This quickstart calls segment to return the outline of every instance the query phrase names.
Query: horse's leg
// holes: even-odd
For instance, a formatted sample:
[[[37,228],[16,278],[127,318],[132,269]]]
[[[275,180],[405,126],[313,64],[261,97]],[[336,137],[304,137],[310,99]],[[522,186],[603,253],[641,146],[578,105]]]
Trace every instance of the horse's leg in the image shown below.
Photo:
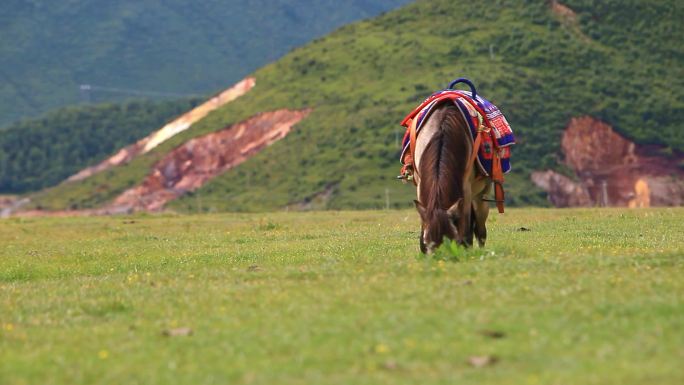
[[[475,226],[475,231],[477,240],[480,247],[484,247],[486,240],[487,236],[486,221],[488,217],[489,209],[489,204],[481,199],[475,202],[476,217]]]
[[[474,228],[475,226],[475,235],[478,241],[479,247],[484,247],[487,236],[486,221],[488,217],[489,210],[489,206],[487,202],[483,200],[484,195],[488,193],[491,187],[491,186],[486,177],[476,182],[484,184],[481,191],[474,197],[473,201],[475,221]]]

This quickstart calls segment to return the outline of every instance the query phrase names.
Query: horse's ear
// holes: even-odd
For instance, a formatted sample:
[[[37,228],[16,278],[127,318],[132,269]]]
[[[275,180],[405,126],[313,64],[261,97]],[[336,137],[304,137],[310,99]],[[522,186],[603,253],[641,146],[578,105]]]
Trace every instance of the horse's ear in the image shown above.
[[[447,211],[448,215],[453,218],[456,219],[460,217],[461,208],[462,204],[463,198],[459,198]]]
[[[425,206],[417,200],[415,200],[413,201],[417,210],[418,211],[421,218],[424,222],[427,216],[427,212]]]

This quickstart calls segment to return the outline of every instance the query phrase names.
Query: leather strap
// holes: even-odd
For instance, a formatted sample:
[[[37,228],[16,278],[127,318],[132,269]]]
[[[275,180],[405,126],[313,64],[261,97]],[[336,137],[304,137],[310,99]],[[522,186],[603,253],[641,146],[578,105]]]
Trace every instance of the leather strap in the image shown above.
[[[501,163],[501,160],[498,155],[498,151],[495,151],[492,161],[491,177],[494,184],[496,206],[499,213],[504,213],[504,198],[505,198],[503,186],[503,175]],[[473,146],[470,158],[467,164],[466,172],[467,174],[463,180],[467,181],[470,179],[470,174],[475,167],[475,160],[478,154],[482,138],[483,133],[482,129],[478,129],[477,135],[473,143]]]
[[[410,153],[415,156],[415,151],[417,135],[416,128],[417,119],[413,119],[409,121],[409,137]]]
[[[503,184],[504,180],[501,163],[501,160],[499,156],[498,151],[494,151],[494,155],[492,161],[492,169],[491,176],[494,183],[496,205],[499,213],[504,213],[504,195]]]
[[[416,158],[415,157],[415,152],[417,136],[416,127],[418,119],[413,119],[409,121],[409,145],[411,157],[413,173],[414,174],[413,181],[414,185],[417,185],[416,178],[418,171],[415,162]]]
[[[475,140],[474,139],[471,155],[467,164],[466,165],[466,175],[463,181],[468,181],[470,177],[470,174],[474,168],[474,164],[479,150],[482,139],[482,132],[479,128]]]

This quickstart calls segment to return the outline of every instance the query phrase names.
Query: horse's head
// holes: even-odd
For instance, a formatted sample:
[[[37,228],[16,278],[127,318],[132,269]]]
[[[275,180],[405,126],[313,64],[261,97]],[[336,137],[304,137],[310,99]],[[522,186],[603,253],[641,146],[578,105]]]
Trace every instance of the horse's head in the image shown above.
[[[439,208],[432,210],[428,210],[421,202],[414,200],[415,205],[420,215],[422,223],[421,229],[420,242],[421,252],[430,254],[442,244],[445,237],[457,242],[460,245],[468,247],[472,245],[472,224],[470,220],[470,212],[465,212],[463,208],[462,197],[447,210]]]

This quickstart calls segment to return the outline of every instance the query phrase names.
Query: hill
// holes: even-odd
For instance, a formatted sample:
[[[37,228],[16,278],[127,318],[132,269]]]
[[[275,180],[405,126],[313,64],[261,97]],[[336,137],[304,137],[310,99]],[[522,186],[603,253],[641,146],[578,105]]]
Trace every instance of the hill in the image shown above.
[[[136,141],[167,121],[197,104],[197,99],[172,101],[131,101],[123,103],[107,103],[95,105],[68,107],[51,112],[40,118],[21,121],[11,125],[0,134],[0,194],[19,193],[37,190],[54,185],[87,166],[99,161],[119,148]]]
[[[267,110],[313,108],[313,112],[287,137],[236,168],[217,177],[196,192],[170,204],[176,210],[271,210],[314,201],[323,208],[383,208],[388,198],[394,207],[408,203],[414,190],[392,180],[398,171],[398,141],[403,131],[397,123],[417,103],[456,76],[466,76],[476,82],[480,92],[498,105],[513,125],[519,143],[514,150],[514,172],[506,179],[511,204],[546,204],[545,193],[532,185],[529,178],[533,170],[548,169],[564,170],[559,158],[561,132],[572,117],[587,115],[602,119],[630,140],[659,146],[665,154],[684,150],[683,46],[676,41],[682,33],[682,11],[675,1],[607,1],[596,7],[592,1],[536,2],[499,1],[492,3],[441,0],[421,1],[372,20],[349,25],[294,51],[256,72],[257,86],[246,96],[208,116],[188,130],[131,163],[76,184],[62,185],[33,197],[36,205],[47,208],[100,206],[141,181],[155,163],[171,150],[189,139],[221,129]]]
[[[103,0],[49,1],[4,0],[0,15],[0,127],[21,117],[36,116],[54,108],[79,102],[86,96],[95,102],[113,101],[134,96],[165,97],[181,94],[208,94],[232,83],[258,67],[276,59],[291,49],[346,23],[371,16],[403,4],[409,0],[336,1],[304,0],[213,1],[189,2],[178,0],[136,0],[114,1]],[[78,88],[82,83],[94,86],[87,95],[81,95]]]

